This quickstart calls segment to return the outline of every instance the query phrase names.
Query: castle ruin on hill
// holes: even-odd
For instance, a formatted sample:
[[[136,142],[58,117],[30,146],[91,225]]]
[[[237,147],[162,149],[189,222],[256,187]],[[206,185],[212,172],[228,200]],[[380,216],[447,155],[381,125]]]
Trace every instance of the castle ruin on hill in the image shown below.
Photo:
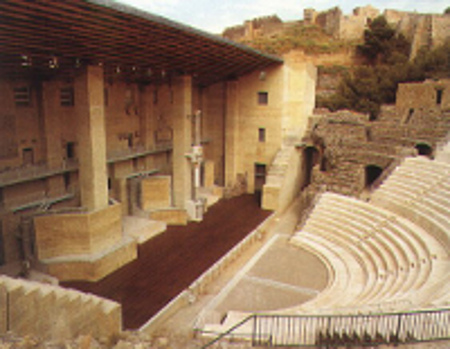
[[[359,40],[363,38],[364,30],[368,28],[371,21],[380,15],[384,16],[390,25],[399,33],[403,34],[412,44],[411,57],[415,56],[420,48],[424,46],[430,48],[442,45],[449,36],[450,30],[450,15],[444,14],[423,14],[415,12],[401,11],[386,8],[383,12],[369,5],[362,7],[356,7],[351,15],[345,15],[339,7],[334,7],[325,11],[317,11],[312,8],[304,9],[303,24],[308,25],[316,25],[322,28],[325,33],[337,39],[348,41]],[[290,26],[294,25],[297,21],[285,22],[275,15],[246,20],[242,25],[235,26],[225,29],[221,36],[234,41],[250,41],[260,37],[272,36],[282,32]]]

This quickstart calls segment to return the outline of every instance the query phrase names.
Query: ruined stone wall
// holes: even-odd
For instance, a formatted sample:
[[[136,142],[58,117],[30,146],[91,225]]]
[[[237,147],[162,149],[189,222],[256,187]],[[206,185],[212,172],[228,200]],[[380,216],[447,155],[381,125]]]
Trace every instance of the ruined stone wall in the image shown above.
[[[315,9],[311,8],[307,8],[305,9],[304,10],[304,15],[303,13],[304,22],[305,24],[310,25],[315,24],[318,12]]]
[[[227,28],[223,31],[222,36],[223,37],[230,40],[238,42],[238,41],[243,40],[241,39],[245,37],[246,30],[245,25],[238,25],[231,27]]]
[[[379,17],[380,11],[376,8],[372,7],[371,5],[367,5],[367,6],[360,7],[356,7],[353,11],[353,15],[356,16],[360,17],[364,17],[372,19],[377,17],[378,15]]]
[[[324,29],[325,33],[334,37],[338,38],[339,36],[341,19],[343,15],[341,10],[338,6],[323,12],[321,12],[317,15],[315,24],[319,26]]]
[[[274,34],[282,31],[284,27],[283,22],[278,16],[274,15],[268,16],[260,17],[245,21],[243,25],[239,25],[227,28],[223,31],[222,36],[225,38],[235,41],[252,40],[258,37],[263,36],[270,36]]]
[[[414,58],[421,47],[434,48],[444,43],[450,36],[450,15],[430,14],[420,14],[412,12],[408,12],[392,10],[385,10],[383,14],[389,24],[393,26],[398,33],[402,33],[412,44],[411,53],[411,58]]]
[[[450,37],[450,15],[433,15],[431,19],[432,32],[431,36],[432,46],[435,47],[441,45]]]
[[[344,40],[357,40],[362,39],[364,30],[367,29],[368,25],[367,18],[364,16],[354,16],[343,16],[340,21],[338,37]]]
[[[423,83],[403,83],[399,84],[396,99],[396,107],[398,112],[403,116],[407,114],[412,109],[446,110],[450,110],[450,79],[436,81],[428,80]],[[438,94],[440,94],[440,98],[438,98]]]
[[[450,129],[449,83],[447,79],[442,81],[429,81],[422,83],[410,83],[400,84],[397,94],[397,104],[393,106],[383,106],[377,119],[370,121],[367,115],[343,111],[332,113],[325,112],[310,119],[309,131],[304,139],[306,143],[315,147],[320,157],[313,169],[313,183],[318,186],[324,186],[329,190],[348,195],[358,195],[367,187],[366,178],[366,166],[373,165],[384,170],[405,156],[413,156],[417,154],[420,146],[428,146],[432,157],[439,142],[446,137]],[[437,104],[437,90],[441,90],[440,103]]]
[[[359,40],[363,38],[363,34],[365,29],[367,29],[371,21],[379,15],[379,10],[369,5],[368,6],[355,8],[352,15],[342,17],[339,30],[339,38],[345,40]]]

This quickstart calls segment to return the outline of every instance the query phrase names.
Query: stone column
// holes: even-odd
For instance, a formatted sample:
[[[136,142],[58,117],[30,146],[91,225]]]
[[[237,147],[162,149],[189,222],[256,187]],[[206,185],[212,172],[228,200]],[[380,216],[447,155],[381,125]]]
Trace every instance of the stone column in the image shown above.
[[[239,127],[238,120],[239,116],[238,97],[238,81],[228,81],[226,89],[226,105],[225,128],[225,186],[231,186],[234,184],[238,170],[239,151],[238,147],[239,135]]]
[[[58,108],[59,104],[59,85],[53,81],[43,82],[42,89],[42,108],[45,137],[46,161],[48,167],[53,168],[58,168],[62,166],[63,154],[61,135],[61,119]]]
[[[185,208],[186,202],[191,198],[192,186],[192,180],[191,167],[189,161],[185,155],[191,151],[192,132],[191,117],[193,113],[192,108],[192,78],[189,76],[183,76],[178,78],[174,82],[174,104],[172,109],[173,113],[173,197],[175,206],[181,208]]]
[[[79,156],[80,167],[79,172],[80,181],[81,201],[82,206],[88,208],[90,211],[102,209],[108,206],[107,168],[106,163],[106,135],[105,126],[104,93],[103,68],[98,66],[87,66],[82,75],[77,78],[75,82],[75,97],[76,113],[78,124]]]

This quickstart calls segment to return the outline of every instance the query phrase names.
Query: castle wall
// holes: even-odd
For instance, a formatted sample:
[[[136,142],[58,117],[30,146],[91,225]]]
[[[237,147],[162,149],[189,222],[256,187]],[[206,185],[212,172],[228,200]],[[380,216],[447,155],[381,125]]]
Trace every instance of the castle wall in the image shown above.
[[[434,47],[444,44],[446,40],[450,37],[450,15],[433,15],[431,19],[432,33],[431,39],[433,48]]]
[[[339,7],[335,7],[331,9],[320,13],[316,16],[316,24],[324,29],[325,33],[334,37],[338,38],[339,36],[341,19],[343,15]]]
[[[340,21],[338,37],[343,40],[359,40],[363,38],[364,30],[368,28],[368,18],[364,16],[343,16]]]
[[[223,31],[222,36],[230,40],[237,41],[253,40],[261,36],[269,36],[273,35],[282,31],[284,27],[284,23],[275,15],[260,17],[245,21],[243,25],[239,25],[227,28]]]

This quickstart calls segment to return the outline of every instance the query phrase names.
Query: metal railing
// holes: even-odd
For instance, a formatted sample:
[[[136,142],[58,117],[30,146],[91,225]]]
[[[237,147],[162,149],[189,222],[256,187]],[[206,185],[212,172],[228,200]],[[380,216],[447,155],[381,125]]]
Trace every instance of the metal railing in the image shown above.
[[[223,339],[237,338],[251,342],[252,346],[275,347],[296,346],[300,347],[329,346],[356,346],[409,343],[424,342],[443,340],[450,340],[450,308],[446,309],[441,309],[393,313],[341,315],[278,315],[252,314],[202,347],[207,348]]]

